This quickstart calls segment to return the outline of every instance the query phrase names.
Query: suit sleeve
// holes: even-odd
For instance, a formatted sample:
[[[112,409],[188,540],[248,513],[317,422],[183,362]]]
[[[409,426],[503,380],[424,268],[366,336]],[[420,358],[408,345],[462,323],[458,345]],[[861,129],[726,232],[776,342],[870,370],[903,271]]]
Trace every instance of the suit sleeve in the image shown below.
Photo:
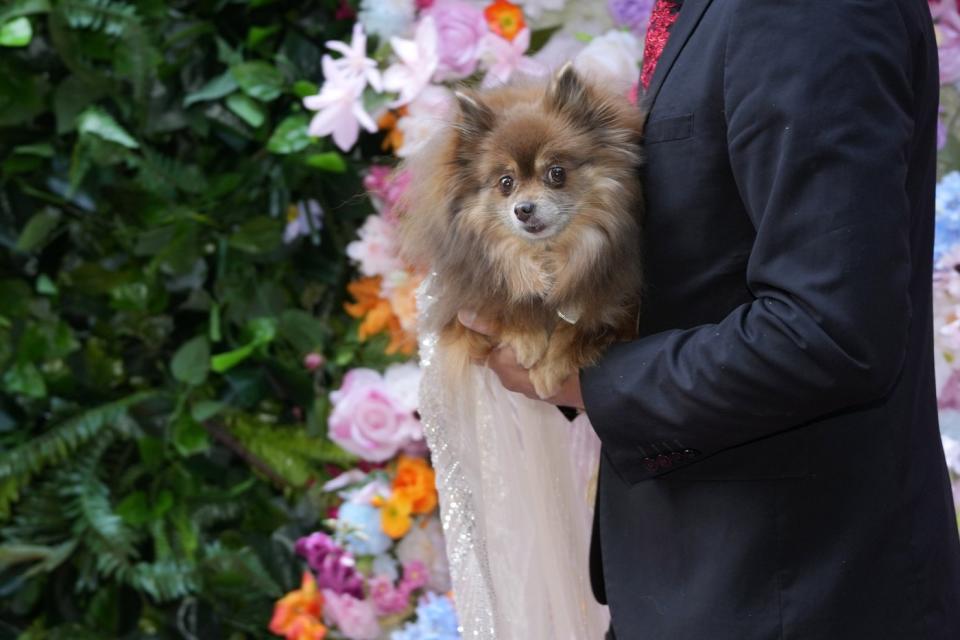
[[[686,449],[680,464],[794,427],[826,414],[880,399],[891,391],[904,361],[910,314],[910,205],[905,187],[914,126],[910,38],[895,2],[850,2],[835,0],[755,0],[733,9],[724,66],[724,93],[729,158],[739,193],[757,232],[747,265],[747,284],[753,301],[734,310],[719,323],[655,334],[610,348],[598,365],[580,373],[586,410],[615,469],[640,480],[664,472],[650,464],[651,451]],[[637,467],[646,464],[648,473],[638,475]]]

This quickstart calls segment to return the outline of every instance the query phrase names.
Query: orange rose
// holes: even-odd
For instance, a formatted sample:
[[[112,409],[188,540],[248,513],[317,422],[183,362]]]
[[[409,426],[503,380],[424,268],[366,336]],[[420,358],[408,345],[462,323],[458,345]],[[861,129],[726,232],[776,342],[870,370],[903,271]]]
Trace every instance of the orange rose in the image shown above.
[[[393,490],[395,495],[404,495],[410,502],[413,513],[420,514],[428,514],[436,508],[438,499],[435,483],[435,472],[424,459],[400,455],[396,473],[393,483]]]

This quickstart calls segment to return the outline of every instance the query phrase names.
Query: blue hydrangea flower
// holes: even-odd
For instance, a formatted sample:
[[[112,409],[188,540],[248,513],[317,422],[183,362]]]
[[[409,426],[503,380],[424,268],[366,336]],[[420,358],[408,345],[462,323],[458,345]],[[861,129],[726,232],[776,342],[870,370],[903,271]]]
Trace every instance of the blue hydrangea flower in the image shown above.
[[[380,520],[380,510],[370,505],[349,502],[345,502],[339,509],[337,517],[337,539],[351,552],[356,556],[378,555],[384,553],[391,545],[392,541],[382,530]]]
[[[942,256],[960,242],[960,172],[952,171],[944,176],[936,188],[936,210],[934,250],[934,262],[938,262]]]
[[[401,629],[393,632],[390,636],[391,640],[460,640],[461,636],[455,610],[452,602],[448,597],[427,592],[420,601],[416,610],[416,617],[415,621],[408,623]]]

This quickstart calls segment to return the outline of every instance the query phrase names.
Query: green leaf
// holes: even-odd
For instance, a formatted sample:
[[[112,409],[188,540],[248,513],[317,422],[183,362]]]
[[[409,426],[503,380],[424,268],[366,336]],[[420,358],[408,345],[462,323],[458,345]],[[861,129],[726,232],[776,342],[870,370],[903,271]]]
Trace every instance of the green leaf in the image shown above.
[[[54,296],[58,294],[58,289],[55,283],[45,274],[41,274],[37,279],[36,284],[36,290],[38,294],[49,296]]]
[[[49,0],[14,0],[11,2],[7,2],[5,7],[0,10],[0,22],[6,22],[14,18],[27,15],[45,13],[49,12],[51,8]]]
[[[251,356],[256,349],[256,345],[252,342],[239,348],[213,356],[210,365],[212,370],[218,373],[223,373],[231,369]]]
[[[206,336],[197,336],[184,344],[177,350],[171,362],[171,372],[176,380],[193,386],[200,385],[206,380],[209,370],[210,347]]]
[[[319,93],[319,87],[315,83],[304,80],[300,80],[295,82],[292,88],[293,93],[299,98],[315,95]]]
[[[274,24],[265,27],[255,26],[250,27],[246,39],[248,48],[255,49],[259,44],[281,29],[278,24]]]
[[[31,252],[41,246],[51,236],[58,226],[61,215],[59,211],[48,207],[31,217],[20,234],[15,245],[16,250],[26,253]]]
[[[272,251],[278,247],[282,240],[282,229],[281,222],[277,219],[265,216],[258,216],[250,219],[243,224],[230,236],[229,246],[237,250],[247,253],[266,253]]]
[[[228,71],[212,79],[200,89],[186,95],[183,104],[185,108],[195,103],[219,99],[233,92],[238,88],[238,84],[231,73]]]
[[[40,372],[33,363],[18,363],[8,370],[2,378],[4,389],[9,393],[34,398],[44,398],[47,394],[46,384]]]
[[[175,421],[173,427],[173,444],[181,456],[188,457],[208,450],[210,445],[209,435],[199,422],[195,421],[189,413],[182,413]]]
[[[240,93],[234,93],[227,97],[226,104],[229,109],[251,127],[258,128],[262,125],[266,117],[266,112],[263,106],[255,100],[244,94]]]
[[[22,16],[0,25],[0,46],[11,47],[25,47],[31,42],[33,35],[32,27],[29,19]]]
[[[116,508],[116,513],[128,524],[132,526],[140,526],[147,523],[152,517],[152,512],[149,506],[146,493],[142,491],[138,491],[129,495],[118,504]]]
[[[49,143],[38,143],[34,144],[28,144],[16,146],[13,150],[13,154],[30,155],[45,158],[52,158],[54,155],[54,151],[53,146]]]
[[[228,406],[226,403],[217,401],[198,401],[191,408],[191,415],[194,420],[198,422],[203,422],[213,417],[222,411]]]
[[[89,107],[77,117],[77,129],[80,134],[92,135],[104,140],[118,144],[129,149],[139,149],[139,143],[107,112],[97,107]]]
[[[343,157],[340,153],[333,151],[309,155],[306,159],[306,164],[322,171],[341,174],[346,172],[346,163]]]
[[[311,144],[311,140],[307,133],[308,119],[306,114],[295,114],[284,119],[274,131],[267,144],[268,151],[278,154],[288,154],[298,152]]]
[[[262,61],[248,61],[231,66],[230,71],[242,90],[250,97],[269,102],[279,97],[284,84],[284,79],[282,75],[274,66]]]

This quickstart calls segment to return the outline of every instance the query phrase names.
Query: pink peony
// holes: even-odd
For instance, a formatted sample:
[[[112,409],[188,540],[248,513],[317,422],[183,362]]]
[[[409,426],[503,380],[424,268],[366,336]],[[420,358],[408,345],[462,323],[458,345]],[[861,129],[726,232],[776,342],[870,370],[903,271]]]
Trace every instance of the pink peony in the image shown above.
[[[354,369],[347,373],[340,389],[330,394],[334,407],[328,422],[329,437],[346,450],[368,461],[381,462],[392,458],[401,449],[411,443],[423,438],[421,425],[414,412],[416,403],[415,386],[410,376],[417,375],[415,384],[419,384],[419,370],[413,365],[392,365],[388,370],[386,379],[374,370],[363,368]],[[417,370],[415,374],[405,370],[409,366]]]
[[[387,276],[396,271],[403,270],[404,266],[398,255],[398,250],[396,236],[396,226],[390,223],[381,215],[375,214],[368,216],[362,227],[358,231],[358,239],[349,243],[346,250],[347,255],[359,264],[359,271],[366,276]]]
[[[465,78],[475,71],[481,51],[482,40],[489,30],[483,13],[479,7],[459,0],[442,0],[433,5],[425,14],[433,17],[438,35],[438,66],[434,77],[434,81],[444,81]]]
[[[377,640],[381,632],[374,606],[370,601],[360,600],[348,594],[340,594],[325,588],[322,592],[324,600],[323,616],[327,624],[334,626],[345,636],[351,640]]]

